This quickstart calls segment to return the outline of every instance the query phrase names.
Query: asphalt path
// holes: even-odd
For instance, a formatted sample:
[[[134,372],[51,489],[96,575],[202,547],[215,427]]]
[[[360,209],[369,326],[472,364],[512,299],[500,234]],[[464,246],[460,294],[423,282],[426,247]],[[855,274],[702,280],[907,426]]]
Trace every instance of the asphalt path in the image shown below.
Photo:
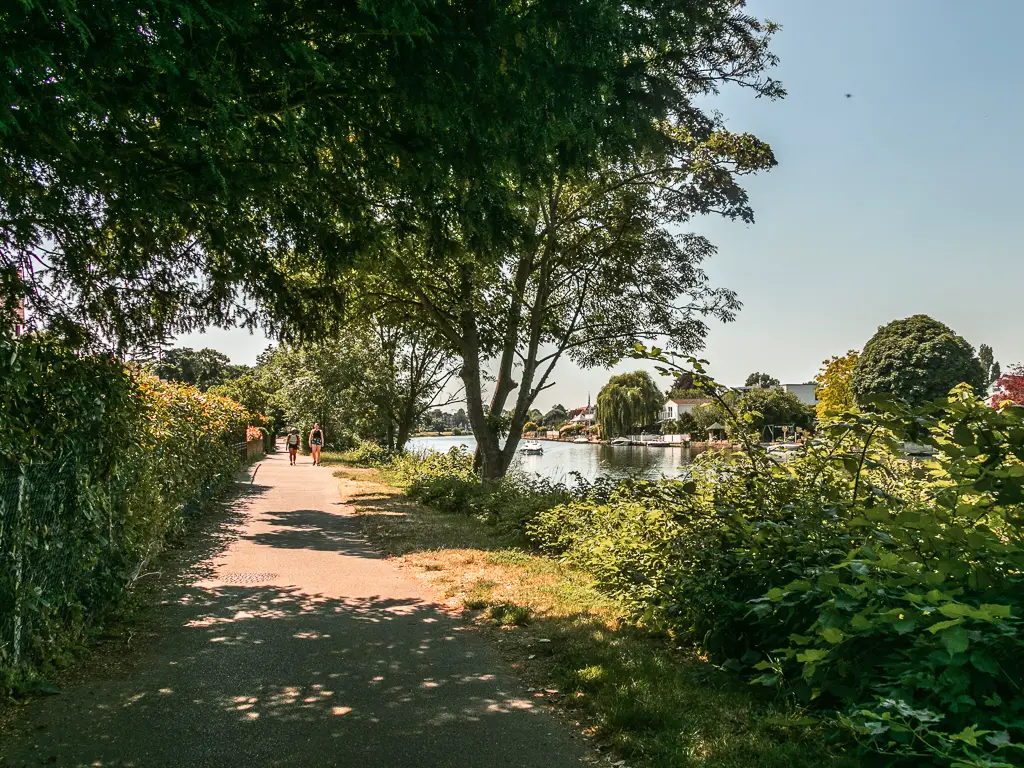
[[[97,676],[59,694],[32,702],[19,717],[18,729],[0,744],[1,766],[359,766],[367,768],[475,766],[521,768],[579,765],[586,748],[535,702],[486,641],[431,599],[424,584],[396,570],[367,545],[351,507],[341,502],[332,470],[305,462],[292,467],[282,452],[262,460],[253,487],[236,501],[238,514],[224,548],[193,566],[159,608],[161,632],[123,672]]]

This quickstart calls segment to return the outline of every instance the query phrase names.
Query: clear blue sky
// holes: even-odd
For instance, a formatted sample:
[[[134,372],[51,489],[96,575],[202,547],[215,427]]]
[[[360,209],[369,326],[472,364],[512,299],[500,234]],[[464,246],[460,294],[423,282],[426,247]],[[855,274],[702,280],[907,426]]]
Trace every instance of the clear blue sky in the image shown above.
[[[811,380],[824,358],[862,346],[880,324],[916,313],[927,313],[951,326],[975,346],[988,342],[1003,365],[1024,360],[1024,263],[1021,180],[1024,172],[1024,48],[1018,38],[1024,23],[1024,0],[861,0],[855,4],[814,0],[750,0],[748,11],[784,25],[773,46],[782,61],[775,73],[790,94],[782,101],[753,100],[747,92],[731,88],[713,101],[733,131],[750,131],[773,146],[779,166],[747,183],[757,218],[753,225],[708,219],[693,225],[717,245],[720,253],[706,265],[714,282],[736,290],[745,306],[735,323],[713,326],[705,353],[713,375],[726,384],[739,384],[751,370],[766,371],[788,383]],[[610,371],[580,371],[567,364],[556,373],[557,385],[541,395],[541,409],[559,401],[568,407],[585,403],[588,390],[595,396]],[[179,344],[217,347],[238,362],[251,363],[267,342],[242,330],[181,337]],[[638,367],[631,362],[615,367],[617,371]]]

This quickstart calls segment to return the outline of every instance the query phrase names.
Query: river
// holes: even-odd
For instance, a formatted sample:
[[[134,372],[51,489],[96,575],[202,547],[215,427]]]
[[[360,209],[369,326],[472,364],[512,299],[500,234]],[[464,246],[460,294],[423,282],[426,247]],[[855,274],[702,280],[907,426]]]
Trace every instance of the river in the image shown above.
[[[595,444],[579,444],[551,441],[541,441],[545,452],[541,455],[517,456],[513,467],[528,473],[554,481],[571,482],[570,473],[577,472],[589,482],[600,476],[616,478],[639,476],[651,479],[680,476],[680,466],[689,462],[688,452],[681,447],[647,448],[639,446],[617,447]],[[444,452],[461,445],[471,452],[475,449],[475,439],[471,436],[458,437],[419,437],[410,439],[408,447],[412,450]]]

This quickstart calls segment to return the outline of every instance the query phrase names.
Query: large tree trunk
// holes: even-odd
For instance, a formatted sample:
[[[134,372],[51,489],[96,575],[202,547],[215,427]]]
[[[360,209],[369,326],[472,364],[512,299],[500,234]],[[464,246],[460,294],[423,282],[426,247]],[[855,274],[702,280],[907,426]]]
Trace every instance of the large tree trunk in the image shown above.
[[[474,466],[480,472],[482,483],[486,486],[490,486],[502,478],[507,468],[504,462],[499,436],[495,427],[484,411],[479,363],[475,356],[466,355],[460,375],[465,386],[467,407],[467,412],[477,445]]]

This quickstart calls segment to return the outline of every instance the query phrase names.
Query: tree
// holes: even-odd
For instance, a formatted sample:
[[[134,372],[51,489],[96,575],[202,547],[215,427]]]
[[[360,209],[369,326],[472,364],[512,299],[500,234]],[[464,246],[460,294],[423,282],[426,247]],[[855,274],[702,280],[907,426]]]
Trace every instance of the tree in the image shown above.
[[[675,350],[682,352],[699,350],[707,331],[705,316],[730,321],[740,305],[731,291],[711,287],[700,265],[714,250],[702,236],[675,236],[666,226],[700,211],[749,218],[745,195],[732,183],[733,175],[773,163],[766,147],[750,137],[735,137],[716,131],[703,143],[674,138],[676,155],[639,169],[608,167],[576,179],[561,176],[527,196],[520,214],[525,216],[523,238],[514,248],[483,248],[472,258],[462,255],[475,247],[451,232],[413,240],[392,252],[392,278],[380,281],[381,300],[392,306],[403,303],[418,310],[462,359],[461,373],[484,481],[501,477],[514,457],[519,434],[537,395],[552,384],[551,375],[563,356],[584,367],[608,366],[629,353],[637,342],[667,337]],[[488,402],[485,406],[483,363],[496,356],[499,370]],[[486,414],[512,413],[510,425]]]
[[[711,393],[707,390],[696,386],[695,380],[693,374],[689,373],[680,373],[675,376],[672,384],[666,394],[669,399],[701,399],[708,398]]]
[[[232,365],[228,356],[210,348],[195,350],[188,348],[173,348],[164,353],[160,359],[149,364],[149,368],[162,379],[192,384],[204,391],[211,387],[239,377],[246,371],[246,366]]]
[[[744,386],[749,387],[768,388],[780,386],[780,380],[765,373],[756,372],[749,375],[746,380]]]
[[[586,367],[606,366],[629,354],[639,340],[668,339],[674,349],[687,354],[702,347],[708,317],[729,321],[740,306],[733,293],[710,285],[701,263],[715,251],[702,236],[676,234],[691,217],[714,213],[751,222],[753,216],[738,178],[775,165],[770,148],[753,137],[726,132],[718,116],[701,111],[696,102],[728,81],[767,97],[781,96],[781,87],[764,73],[776,60],[767,47],[775,27],[747,16],[733,0],[699,0],[685,5],[642,0],[636,3],[590,5],[573,20],[572,35],[553,34],[564,22],[564,8],[534,6],[524,15],[516,4],[489,4],[475,17],[489,44],[458,57],[456,66],[485,78],[474,86],[501,95],[481,108],[464,102],[461,108],[486,123],[488,109],[509,117],[507,142],[519,148],[513,159],[493,128],[477,147],[439,134],[436,161],[417,178],[389,172],[379,187],[385,194],[371,215],[396,222],[385,241],[358,248],[354,270],[337,275],[312,263],[302,268],[302,279],[326,290],[355,290],[376,298],[378,310],[397,307],[423,318],[460,359],[467,414],[477,442],[477,465],[486,484],[502,476],[514,457],[521,429],[538,394],[551,385],[555,365],[565,356]],[[440,101],[451,86],[433,79],[426,84]],[[513,117],[534,109],[546,114],[514,125]],[[460,164],[463,153],[482,160],[468,169]],[[484,372],[492,359],[497,369],[492,385]],[[406,170],[424,160],[414,157],[399,164]]]
[[[0,304],[11,305],[27,296],[37,322],[68,321],[89,328],[119,350],[204,322],[264,321],[289,340],[333,332],[325,316],[344,312],[344,292],[337,289],[338,273],[362,256],[372,259],[412,219],[456,222],[461,234],[480,248],[515,242],[521,233],[519,218],[507,215],[536,180],[596,168],[600,161],[630,161],[638,148],[654,145],[667,117],[683,115],[700,136],[711,122],[689,102],[724,81],[747,85],[768,96],[781,95],[781,88],[762,72],[775,61],[767,46],[773,28],[745,15],[734,0],[704,0],[680,5],[653,0],[593,4],[578,0],[522,5],[495,0],[464,4],[358,2],[205,2],[197,0],[46,4],[28,0],[3,11],[5,62],[0,120]]]
[[[748,415],[752,418],[748,422],[744,419],[739,426],[748,424],[761,435],[762,439],[771,440],[783,436],[783,428],[788,428],[788,435],[793,436],[796,429],[809,429],[814,423],[814,408],[803,403],[793,394],[777,387],[768,389],[762,388],[751,389],[743,393],[737,403],[737,415],[742,418]]]
[[[1000,364],[994,358],[994,354],[992,348],[986,344],[980,344],[978,352],[978,357],[982,368],[983,380],[986,387],[991,385],[999,379],[1001,375]]]
[[[374,371],[377,375],[366,375],[358,386],[362,387],[368,400],[376,406],[384,425],[382,444],[391,451],[403,451],[411,433],[427,409],[439,405],[445,406],[455,402],[456,396],[442,397],[443,392],[456,373],[452,356],[441,346],[431,342],[430,337],[407,327],[391,327],[376,317],[373,321],[373,342],[369,351],[373,359],[368,361],[367,373]],[[453,428],[462,426],[455,414],[448,414]]]
[[[873,395],[883,395],[898,398],[913,404],[920,404],[946,395],[957,385],[966,381],[979,393],[985,390],[982,367],[970,344],[945,325],[922,313],[882,326],[868,342],[855,366],[852,385],[855,398],[861,403]]]
[[[824,419],[829,412],[837,413],[847,410],[855,405],[855,400],[852,386],[854,370],[859,358],[859,352],[851,349],[842,357],[835,356],[823,362],[822,367],[815,380],[817,384],[816,394],[817,398],[816,411],[818,420]]]
[[[695,424],[695,432],[698,433],[697,440],[706,440],[708,429],[715,424],[728,425],[729,420],[727,411],[719,403],[715,402],[697,406],[692,413]],[[725,399],[731,403],[735,402],[735,395],[729,393]]]
[[[1001,375],[995,383],[995,392],[992,397],[990,403],[994,407],[1000,407],[1008,403],[1013,405],[1024,406],[1024,365],[1017,364],[1007,373]]]
[[[557,403],[546,413],[542,416],[541,420],[543,424],[549,427],[557,427],[566,422],[568,418],[568,413],[563,405]]]
[[[664,403],[664,396],[652,377],[644,370],[613,376],[600,391],[597,398],[597,421],[601,426],[603,435],[610,438],[634,433],[637,429],[655,422]]]
[[[269,404],[279,409],[281,422],[296,425],[305,434],[315,421],[324,427],[329,444],[342,448],[355,438],[370,439],[393,451],[402,451],[415,426],[427,415],[442,428],[455,426],[456,415],[444,413],[434,406],[453,403],[455,395],[445,396],[443,392],[455,373],[450,356],[430,344],[428,337],[380,325],[376,318],[370,318],[361,326],[354,326],[345,334],[329,342],[312,342],[301,345],[283,345],[262,358],[254,373],[267,387]]]

